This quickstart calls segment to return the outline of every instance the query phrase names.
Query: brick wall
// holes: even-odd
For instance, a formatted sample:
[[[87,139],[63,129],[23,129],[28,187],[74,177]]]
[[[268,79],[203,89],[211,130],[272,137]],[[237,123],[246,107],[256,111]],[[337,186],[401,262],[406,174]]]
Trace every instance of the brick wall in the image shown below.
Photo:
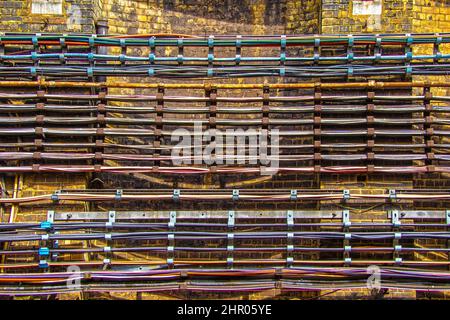
[[[273,34],[290,33],[313,33],[318,31],[319,4],[317,0],[298,1],[292,0],[243,0],[233,0],[221,1],[217,0],[197,1],[189,1],[185,0],[177,1],[139,0],[135,1],[127,0],[103,0],[105,13],[109,23],[111,33],[139,33],[166,32],[190,34],[262,34],[269,33]]]
[[[381,14],[372,14],[372,11],[362,12],[368,14],[355,14],[353,8],[355,0],[322,0],[322,22],[321,30],[323,34],[340,33],[366,33],[389,32],[393,33],[397,32],[406,33],[412,31],[412,23],[411,19],[413,8],[413,0],[383,0],[381,5],[382,7]]]
[[[37,0],[15,0],[13,1],[0,1],[0,31],[7,32],[80,32],[93,33],[95,30],[94,12],[96,11],[98,16],[98,9],[94,10],[97,4],[91,0],[62,0],[62,14],[32,14],[32,2]]]

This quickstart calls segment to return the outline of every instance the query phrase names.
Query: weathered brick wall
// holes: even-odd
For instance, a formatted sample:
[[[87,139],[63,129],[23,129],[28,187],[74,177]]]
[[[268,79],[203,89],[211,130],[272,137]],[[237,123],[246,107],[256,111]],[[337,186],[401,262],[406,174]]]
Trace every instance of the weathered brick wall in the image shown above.
[[[448,32],[450,29],[450,1],[446,0],[414,0],[413,3],[412,21],[413,31],[416,32]]]
[[[392,33],[396,32],[407,33],[412,31],[412,23],[411,19],[413,8],[413,0],[383,0],[381,14],[373,14],[370,10],[365,14],[357,14],[354,11],[354,0],[322,0],[322,19],[321,32],[325,34],[338,33],[378,33],[376,32]]]
[[[233,0],[221,1],[217,0],[197,1],[191,1],[183,0],[179,1],[139,0],[135,1],[127,0],[103,0],[105,13],[109,23],[110,32],[119,34],[134,33],[156,33],[161,32],[191,34],[252,34],[311,33],[318,32],[319,6],[319,1],[315,0],[300,1],[290,0]]]
[[[13,1],[0,1],[0,31],[7,32],[82,32],[91,33],[95,32],[95,18],[99,16],[97,1],[100,2],[101,0],[94,1],[90,0],[64,0],[62,4],[62,14],[32,14],[32,0],[15,0]]]

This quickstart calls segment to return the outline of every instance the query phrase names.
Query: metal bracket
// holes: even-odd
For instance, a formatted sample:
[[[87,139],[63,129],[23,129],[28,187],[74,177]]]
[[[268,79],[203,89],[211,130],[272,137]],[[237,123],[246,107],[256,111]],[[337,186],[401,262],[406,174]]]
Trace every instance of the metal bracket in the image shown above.
[[[399,212],[398,210],[392,210],[391,213],[391,218],[393,226],[394,227],[399,227],[401,224]]]
[[[235,222],[235,211],[232,211],[232,210],[228,212],[228,228],[234,228]]]
[[[48,211],[47,212],[47,222],[53,223],[54,221],[55,212],[51,210],[50,210]]]
[[[343,226],[346,227],[350,227],[351,225],[350,217],[350,213],[349,210],[343,210],[342,213]]]
[[[173,192],[173,197],[172,195],[173,201],[178,201],[180,200],[180,196],[181,192],[179,189],[174,189]]]
[[[232,200],[236,201],[239,200],[239,190],[237,189],[233,189],[232,194]]]
[[[44,268],[42,269],[47,268],[49,267],[47,260],[43,259],[45,260],[40,260],[39,263],[39,268]]]
[[[52,228],[52,224],[53,226],[52,222],[48,221],[43,221],[42,223],[41,221],[40,228],[46,230],[51,230]]]
[[[396,199],[397,198],[396,191],[395,189],[389,189],[388,194],[389,192],[389,198],[391,201]]]
[[[227,265],[229,268],[233,268],[234,259],[233,255],[234,251],[234,234],[230,233],[228,233],[227,236]]]
[[[288,241],[292,241],[292,240],[294,237],[294,233],[290,232],[288,233],[287,234],[287,239]]]
[[[115,223],[116,217],[116,211],[109,211],[108,220],[109,218],[109,223]]]
[[[48,257],[50,255],[50,251],[48,247],[42,247],[40,248],[39,248],[38,252],[39,256],[44,257]]]
[[[227,257],[227,265],[229,268],[233,268],[234,258],[232,257]]]
[[[174,266],[174,259],[175,241],[175,235],[171,233],[172,234],[168,234],[167,239],[168,243],[167,248],[167,262],[168,268],[172,269]]]
[[[168,228],[171,229],[175,228],[177,214],[176,211],[171,211],[169,217],[169,219]]]
[[[350,191],[346,189],[347,190],[343,190],[343,201],[346,201],[350,199],[351,195],[350,196]]]
[[[286,259],[286,263],[287,267],[292,267],[292,266],[294,262],[294,258],[292,257],[287,257]]]
[[[53,243],[53,248],[57,249],[59,246],[59,240],[54,240]],[[52,261],[56,261],[58,258],[59,254],[57,253],[53,253],[52,256]],[[59,234],[59,232],[55,232],[54,234]]]
[[[290,195],[290,200],[295,201],[297,200],[297,196],[298,194],[297,190],[291,190]]]
[[[62,191],[58,190],[54,192],[51,196],[51,200],[54,202],[59,202],[59,196],[61,192]]]
[[[108,214],[108,222],[106,223],[106,227],[108,228],[112,228],[113,224],[114,222],[115,224],[116,216],[116,211],[109,211]]]
[[[294,215],[292,210],[288,210],[287,213],[287,225],[288,229],[292,229],[294,225]]]
[[[294,247],[291,243],[290,245],[287,245],[287,251],[288,253],[292,253],[294,251]]]
[[[117,189],[115,195],[115,199],[116,201],[120,201],[122,199],[123,191],[122,189]]]
[[[294,250],[293,240],[294,238],[294,233],[292,232],[288,232],[287,235],[287,241],[286,252],[287,250],[286,265],[288,267],[292,267],[294,260],[294,259],[292,256],[292,254]]]

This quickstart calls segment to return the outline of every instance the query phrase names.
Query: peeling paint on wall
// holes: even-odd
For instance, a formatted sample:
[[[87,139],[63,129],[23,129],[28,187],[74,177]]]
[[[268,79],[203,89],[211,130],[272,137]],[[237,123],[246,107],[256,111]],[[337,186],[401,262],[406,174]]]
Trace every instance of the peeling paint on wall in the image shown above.
[[[358,1],[353,1],[353,15],[381,15],[382,11],[382,1],[380,0],[366,0],[362,1],[360,0],[356,0]]]
[[[32,14],[53,14],[60,15],[63,13],[62,10],[62,0],[32,0],[31,10]]]
[[[67,26],[68,30],[75,31],[81,31],[81,25],[82,13],[80,7],[77,5],[71,5],[67,10]]]

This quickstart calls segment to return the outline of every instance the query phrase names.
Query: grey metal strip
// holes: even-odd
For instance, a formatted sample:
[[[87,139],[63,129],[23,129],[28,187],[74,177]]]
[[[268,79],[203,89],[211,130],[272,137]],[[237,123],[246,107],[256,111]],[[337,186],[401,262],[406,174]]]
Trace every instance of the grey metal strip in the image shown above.
[[[59,212],[55,211],[54,217],[55,221],[72,221],[93,220],[108,221],[108,211],[86,212],[79,211],[67,212]],[[129,220],[166,219],[172,211],[116,211],[116,220]],[[293,218],[298,219],[337,219],[342,222],[342,210],[322,210],[318,211],[310,210],[292,210]],[[446,210],[398,210],[400,219],[446,219]],[[201,210],[199,211],[177,211],[177,219],[222,219],[227,220],[229,211],[213,211]],[[241,211],[239,210],[235,212],[235,219],[265,219],[269,218],[278,219],[286,219],[286,211]],[[383,218],[388,220],[392,219],[392,213],[387,211]],[[358,214],[358,218],[363,219],[367,216]],[[383,217],[382,212],[379,217]]]

